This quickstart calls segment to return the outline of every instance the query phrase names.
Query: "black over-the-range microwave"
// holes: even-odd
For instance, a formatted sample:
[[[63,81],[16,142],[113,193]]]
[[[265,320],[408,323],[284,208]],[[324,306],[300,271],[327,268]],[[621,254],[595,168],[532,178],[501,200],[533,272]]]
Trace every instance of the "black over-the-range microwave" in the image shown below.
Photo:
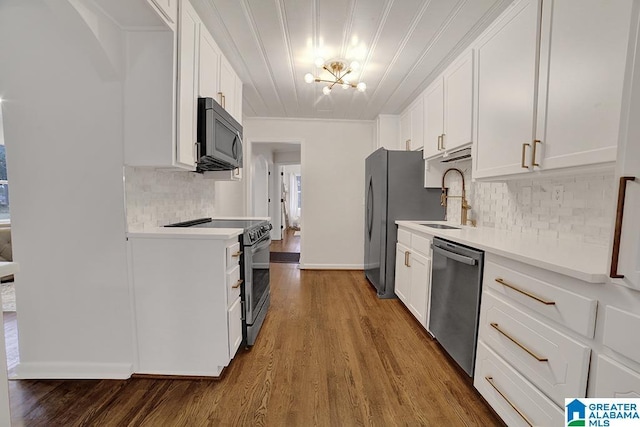
[[[212,98],[198,98],[198,108],[197,139],[198,143],[197,172],[231,170],[242,167],[242,126]]]

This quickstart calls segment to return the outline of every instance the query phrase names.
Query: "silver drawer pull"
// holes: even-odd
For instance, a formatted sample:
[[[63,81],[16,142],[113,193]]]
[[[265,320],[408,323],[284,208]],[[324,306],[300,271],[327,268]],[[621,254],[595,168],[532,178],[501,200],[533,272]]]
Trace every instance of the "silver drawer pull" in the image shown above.
[[[511,400],[498,388],[494,382],[492,377],[489,376],[485,376],[485,379],[495,390],[520,416],[529,426],[533,427],[534,425],[524,414],[521,410],[519,410]]]
[[[521,289],[513,285],[508,283],[501,278],[495,278],[495,281],[500,284],[518,292],[543,304],[548,305],[553,305],[557,304],[553,301],[549,301],[542,298],[536,295]]]
[[[243,254],[243,251],[238,251],[233,254],[232,253],[232,257],[236,258]]]
[[[539,356],[528,348],[522,344],[516,339],[509,334],[502,330],[497,323],[490,323],[491,326],[504,336],[510,340],[530,355],[538,361],[541,362],[548,362],[548,358],[543,357]]]
[[[240,287],[243,282],[242,278],[241,280],[240,278],[233,286],[232,284],[232,288],[235,288],[233,289]]]

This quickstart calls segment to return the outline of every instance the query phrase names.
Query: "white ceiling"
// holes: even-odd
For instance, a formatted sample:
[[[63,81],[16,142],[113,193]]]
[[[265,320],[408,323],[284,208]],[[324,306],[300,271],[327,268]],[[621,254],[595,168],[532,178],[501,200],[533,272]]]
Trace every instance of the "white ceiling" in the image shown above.
[[[355,119],[373,119],[379,114],[398,114],[513,0],[191,0],[196,9],[243,82],[243,114],[249,117],[285,117]],[[335,88],[329,96],[322,95],[322,83],[304,83],[304,75],[309,72],[317,75],[321,70],[314,66],[314,60],[318,55],[326,59],[337,58],[357,59],[362,66],[359,78],[367,84],[367,92]]]

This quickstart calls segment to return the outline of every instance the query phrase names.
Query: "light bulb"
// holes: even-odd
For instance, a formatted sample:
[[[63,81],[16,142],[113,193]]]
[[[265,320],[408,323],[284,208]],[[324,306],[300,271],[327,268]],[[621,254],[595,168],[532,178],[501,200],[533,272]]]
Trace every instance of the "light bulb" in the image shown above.
[[[324,95],[329,95],[331,91],[331,88],[328,86],[323,87],[323,91],[322,89]]]
[[[319,68],[323,66],[325,61],[324,60],[323,58],[319,57],[317,57],[314,62],[317,68],[318,66]]]
[[[359,70],[360,66],[360,64],[356,61],[352,61],[350,65],[350,68],[354,71],[355,71]]]
[[[306,83],[312,83],[315,79],[315,78],[311,73],[307,73],[306,75],[305,73],[304,79]]]
[[[359,82],[357,85],[357,90],[360,92],[365,92],[366,90],[366,84],[363,82]]]

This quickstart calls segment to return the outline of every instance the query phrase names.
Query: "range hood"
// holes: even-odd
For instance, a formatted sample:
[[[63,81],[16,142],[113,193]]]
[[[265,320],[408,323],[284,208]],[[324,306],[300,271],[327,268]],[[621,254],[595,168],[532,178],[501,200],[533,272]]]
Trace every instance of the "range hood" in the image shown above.
[[[471,147],[466,147],[449,153],[445,152],[442,157],[439,157],[440,163],[447,163],[459,161],[469,159],[471,158]]]

